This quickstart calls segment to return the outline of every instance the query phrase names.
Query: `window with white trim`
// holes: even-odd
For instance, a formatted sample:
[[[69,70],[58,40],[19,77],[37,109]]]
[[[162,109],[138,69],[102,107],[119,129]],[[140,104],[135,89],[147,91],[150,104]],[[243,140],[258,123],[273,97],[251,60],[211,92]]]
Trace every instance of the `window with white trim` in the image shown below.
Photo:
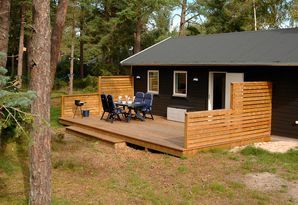
[[[158,94],[159,92],[159,71],[157,70],[148,70],[147,81],[148,82],[147,85],[147,91],[150,93]]]
[[[187,95],[187,71],[174,71],[174,75],[173,90],[173,96],[184,97],[188,96]]]

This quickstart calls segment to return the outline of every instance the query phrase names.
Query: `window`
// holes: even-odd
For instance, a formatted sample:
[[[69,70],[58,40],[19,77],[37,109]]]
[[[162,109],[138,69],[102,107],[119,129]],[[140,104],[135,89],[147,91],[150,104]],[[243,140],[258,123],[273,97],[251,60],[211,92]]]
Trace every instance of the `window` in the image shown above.
[[[160,93],[159,92],[159,71],[153,70],[149,70],[148,73],[148,84],[147,88],[148,92],[156,94]]]
[[[174,79],[173,96],[183,97],[186,97],[187,95],[187,72],[185,71],[174,71]]]

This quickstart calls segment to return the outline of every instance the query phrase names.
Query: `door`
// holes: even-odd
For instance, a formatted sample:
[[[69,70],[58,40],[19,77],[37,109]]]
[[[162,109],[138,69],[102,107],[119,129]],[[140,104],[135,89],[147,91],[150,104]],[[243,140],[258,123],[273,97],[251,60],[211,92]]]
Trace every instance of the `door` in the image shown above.
[[[224,109],[225,107],[225,98],[226,80],[226,73],[214,73],[213,76],[213,110],[218,109]]]
[[[244,80],[244,74],[242,73],[236,73],[216,72],[210,72],[209,75],[209,89],[208,106],[208,110],[223,109],[230,109],[231,91],[231,83],[234,82],[243,82]]]

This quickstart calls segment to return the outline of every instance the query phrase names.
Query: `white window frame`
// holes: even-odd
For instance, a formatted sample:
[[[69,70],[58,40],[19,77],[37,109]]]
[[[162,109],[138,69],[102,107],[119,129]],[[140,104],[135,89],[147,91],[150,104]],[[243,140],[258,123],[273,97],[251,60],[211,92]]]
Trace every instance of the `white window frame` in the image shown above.
[[[148,70],[147,73],[147,92],[150,93],[155,94],[159,94],[159,70]],[[158,91],[151,91],[149,88],[149,83],[150,85],[149,80],[149,73],[151,72],[155,72],[158,74],[158,78],[157,81],[158,85],[157,88],[158,86]]]
[[[173,76],[173,96],[178,97],[187,97],[187,89],[188,85],[187,87],[188,82],[188,78],[187,71],[174,71]],[[175,91],[175,85],[176,85],[175,81],[176,81],[175,77],[176,73],[181,73],[186,74],[186,92],[185,94],[177,93]]]

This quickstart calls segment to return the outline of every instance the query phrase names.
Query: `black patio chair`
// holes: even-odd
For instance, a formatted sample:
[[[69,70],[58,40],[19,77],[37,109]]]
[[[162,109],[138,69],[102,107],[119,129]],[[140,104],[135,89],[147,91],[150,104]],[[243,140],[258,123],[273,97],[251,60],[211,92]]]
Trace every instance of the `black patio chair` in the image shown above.
[[[154,118],[152,112],[153,96],[154,95],[150,93],[146,93],[144,97],[144,104],[142,108],[143,117],[146,118],[146,114],[150,114],[151,116],[150,120],[151,119],[154,120]]]
[[[126,118],[126,112],[122,109],[120,107],[116,107],[115,102],[114,104],[113,96],[111,95],[107,95],[107,100],[108,104],[109,114],[107,119],[110,120],[111,120],[112,123],[117,119],[121,121],[120,114],[122,114],[124,118],[125,116]]]
[[[101,121],[102,120],[105,114],[105,113],[109,113],[109,108],[108,104],[107,95],[105,94],[101,94],[101,99],[103,111],[103,113],[101,117]]]

